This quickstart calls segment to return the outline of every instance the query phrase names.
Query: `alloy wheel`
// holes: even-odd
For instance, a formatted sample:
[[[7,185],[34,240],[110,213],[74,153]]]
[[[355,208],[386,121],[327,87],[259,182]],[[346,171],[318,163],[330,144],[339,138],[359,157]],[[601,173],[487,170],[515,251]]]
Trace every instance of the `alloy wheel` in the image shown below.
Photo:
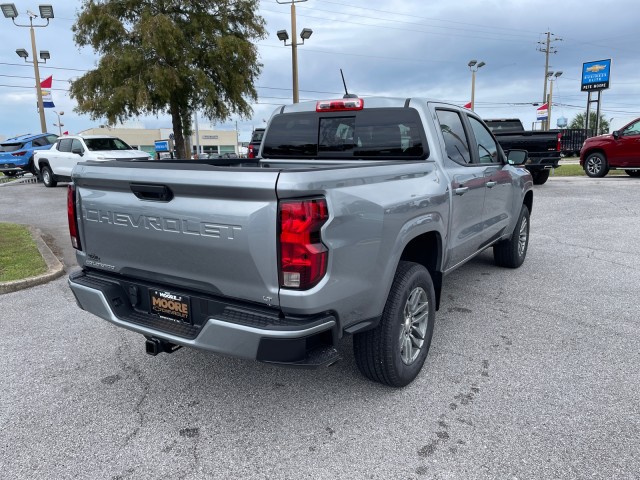
[[[429,303],[427,294],[422,287],[416,287],[410,293],[405,304],[403,317],[404,317],[400,330],[399,347],[400,345],[400,353],[403,363],[410,365],[417,359],[424,344],[428,325]]]

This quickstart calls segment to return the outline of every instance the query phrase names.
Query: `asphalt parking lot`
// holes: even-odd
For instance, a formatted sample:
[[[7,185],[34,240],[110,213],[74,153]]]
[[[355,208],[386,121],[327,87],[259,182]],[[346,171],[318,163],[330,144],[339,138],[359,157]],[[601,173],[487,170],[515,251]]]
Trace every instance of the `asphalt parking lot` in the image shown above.
[[[316,370],[285,369],[183,349],[171,355],[146,356],[143,337],[118,328],[78,309],[64,278],[45,285],[0,296],[0,330],[2,334],[0,396],[0,477],[15,479],[52,478],[213,478],[274,479],[375,478],[456,479],[639,478],[640,401],[638,293],[640,282],[640,180],[623,176],[598,179],[558,177],[535,189],[530,246],[526,263],[518,270],[496,268],[488,251],[446,278],[431,350],[421,376],[406,389],[394,390],[367,381],[356,371],[349,338],[341,346],[343,360],[330,368]],[[66,188],[47,189],[38,184],[0,186],[0,222],[32,223],[47,235],[68,268],[73,266],[66,228]]]

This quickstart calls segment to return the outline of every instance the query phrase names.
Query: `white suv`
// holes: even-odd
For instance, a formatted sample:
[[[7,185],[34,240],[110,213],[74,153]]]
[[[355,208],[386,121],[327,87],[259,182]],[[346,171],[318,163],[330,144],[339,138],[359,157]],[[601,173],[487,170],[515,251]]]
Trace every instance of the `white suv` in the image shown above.
[[[78,162],[87,161],[132,160],[150,160],[150,155],[145,152],[134,149],[117,137],[101,135],[90,135],[86,136],[61,136],[49,150],[38,151],[34,156],[34,164],[38,173],[46,187],[55,187],[58,181],[70,181],[73,168]]]

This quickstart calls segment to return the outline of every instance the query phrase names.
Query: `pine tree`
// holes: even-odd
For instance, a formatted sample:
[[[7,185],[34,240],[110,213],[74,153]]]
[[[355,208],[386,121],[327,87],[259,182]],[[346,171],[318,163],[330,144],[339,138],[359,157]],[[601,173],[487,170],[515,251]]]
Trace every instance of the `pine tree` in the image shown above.
[[[76,111],[89,114],[93,120],[104,116],[111,125],[142,114],[157,114],[167,113],[171,115],[176,151],[181,158],[189,158],[184,139],[191,135],[191,115],[196,109],[213,121],[225,121],[233,114],[248,118],[252,112],[249,101],[258,99],[254,84],[262,68],[254,41],[265,37],[264,19],[256,14],[259,0],[84,0],[73,29],[77,46],[91,46],[100,56],[97,67],[71,83],[70,94],[78,103]]]

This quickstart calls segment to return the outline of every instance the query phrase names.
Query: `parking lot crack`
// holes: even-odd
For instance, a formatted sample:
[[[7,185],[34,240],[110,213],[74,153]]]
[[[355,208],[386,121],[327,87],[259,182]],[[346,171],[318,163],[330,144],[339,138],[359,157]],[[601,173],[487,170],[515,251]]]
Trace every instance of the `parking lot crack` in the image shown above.
[[[133,412],[138,416],[138,421],[133,429],[125,438],[122,448],[126,448],[137,435],[146,422],[146,415],[142,407],[148,396],[150,384],[145,378],[141,370],[124,360],[125,356],[123,353],[124,338],[123,342],[119,344],[116,353],[116,358],[121,365],[123,370],[128,373],[134,378],[141,387],[142,391],[140,397],[133,409]]]

